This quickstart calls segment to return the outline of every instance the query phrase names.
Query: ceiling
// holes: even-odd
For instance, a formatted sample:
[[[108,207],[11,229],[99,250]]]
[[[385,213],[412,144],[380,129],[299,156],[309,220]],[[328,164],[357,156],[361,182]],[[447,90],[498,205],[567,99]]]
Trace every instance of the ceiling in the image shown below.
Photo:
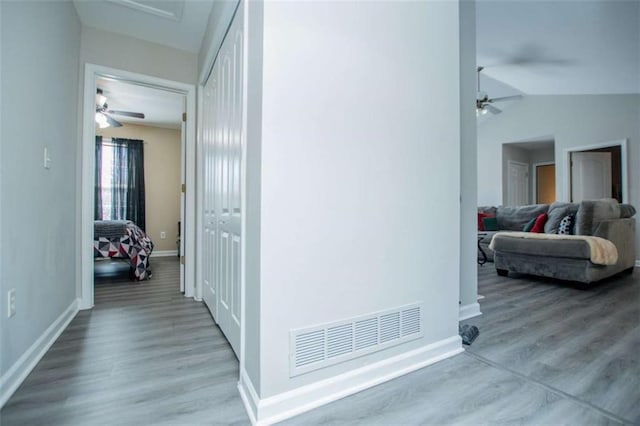
[[[619,94],[640,92],[640,0],[548,0],[476,0],[476,24],[477,64],[485,67],[481,80],[482,89],[492,98],[516,94],[535,95]],[[195,53],[199,51],[212,7],[214,0],[74,0],[74,4],[83,25],[122,34]],[[124,85],[115,90],[110,108],[144,112],[148,117],[145,123],[179,128],[179,121],[169,123],[159,110],[161,105],[173,103],[157,94],[143,94],[140,87]],[[508,108],[511,101],[498,104],[500,109]]]
[[[510,95],[518,92],[530,95],[613,94],[640,93],[640,0],[552,1],[509,0],[476,0],[477,64],[486,67],[482,84],[491,97]],[[493,93],[489,87],[493,84],[498,84]]]
[[[103,94],[107,99],[107,103],[110,110],[140,112],[145,114],[145,119],[132,118],[113,114],[112,118],[125,124],[135,124],[176,129],[180,129],[183,109],[184,96],[175,93],[113,80],[99,79],[96,86],[103,90]]]
[[[136,38],[195,53],[199,51],[206,28],[214,0],[91,0],[73,0],[77,13],[83,25],[115,33],[127,35]]]

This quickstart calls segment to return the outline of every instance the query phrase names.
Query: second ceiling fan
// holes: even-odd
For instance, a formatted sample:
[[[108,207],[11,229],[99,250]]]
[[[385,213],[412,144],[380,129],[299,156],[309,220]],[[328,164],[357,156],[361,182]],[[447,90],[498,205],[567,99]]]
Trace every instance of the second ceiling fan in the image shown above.
[[[477,86],[476,109],[476,113],[478,116],[486,114],[487,112],[491,112],[493,114],[498,114],[503,111],[491,104],[495,102],[499,102],[518,99],[522,98],[522,95],[516,95],[501,97],[493,98],[489,98],[488,93],[480,91],[480,72],[485,68],[482,66],[477,66]]]
[[[110,116],[113,115],[118,115],[135,118],[144,119],[145,117],[144,113],[114,110],[110,110],[107,103],[106,104],[107,99],[104,95],[102,89],[98,88],[96,95],[96,121],[101,128],[110,127],[121,127],[122,123]]]

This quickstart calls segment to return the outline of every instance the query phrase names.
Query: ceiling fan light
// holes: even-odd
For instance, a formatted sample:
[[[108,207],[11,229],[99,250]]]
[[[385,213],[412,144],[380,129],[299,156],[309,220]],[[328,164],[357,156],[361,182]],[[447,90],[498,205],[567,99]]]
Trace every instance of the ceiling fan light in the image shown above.
[[[106,117],[103,113],[97,112],[95,115],[95,120],[101,129],[104,128],[109,127],[109,124]]]

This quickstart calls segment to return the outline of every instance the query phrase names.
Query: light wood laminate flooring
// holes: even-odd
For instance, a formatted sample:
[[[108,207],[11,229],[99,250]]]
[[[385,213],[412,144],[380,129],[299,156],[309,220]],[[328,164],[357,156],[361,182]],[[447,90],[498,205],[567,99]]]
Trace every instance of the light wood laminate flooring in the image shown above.
[[[481,334],[465,353],[285,421],[288,425],[363,425],[484,424],[491,423],[522,424],[640,424],[640,369],[637,358],[640,350],[640,270],[582,290],[556,281],[525,277],[499,277],[490,263],[478,268],[482,315],[464,322],[479,326]],[[1,425],[43,425],[250,424],[237,392],[238,362],[203,304],[186,299],[178,293],[178,265],[173,259],[155,259],[153,280],[138,284],[123,283],[101,284],[96,290],[96,307],[91,311],[81,311],[0,413]]]

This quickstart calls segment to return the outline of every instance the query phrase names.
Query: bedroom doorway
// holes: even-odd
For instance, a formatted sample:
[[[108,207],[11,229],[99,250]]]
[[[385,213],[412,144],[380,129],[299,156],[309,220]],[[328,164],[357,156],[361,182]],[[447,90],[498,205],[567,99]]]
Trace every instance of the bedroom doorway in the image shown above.
[[[93,247],[95,199],[95,174],[96,160],[95,155],[96,127],[96,95],[99,85],[107,81],[116,84],[127,84],[133,87],[152,89],[158,92],[178,96],[182,99],[181,129],[180,170],[181,190],[180,199],[180,215],[175,227],[180,223],[179,238],[180,248],[175,250],[175,255],[179,252],[181,256],[180,269],[180,286],[185,296],[197,298],[198,292],[195,287],[194,273],[195,269],[195,191],[189,191],[188,188],[195,188],[195,120],[188,120],[187,117],[195,117],[195,86],[187,84],[100,66],[87,63],[85,70],[83,118],[82,159],[82,194],[81,215],[82,219],[78,254],[81,259],[81,286],[80,309],[88,309],[94,306],[94,274],[93,251],[89,251],[88,247]]]
[[[627,155],[627,140],[623,139],[591,145],[566,149],[565,154],[564,183],[565,201],[578,202],[584,199],[607,198],[615,198],[621,203],[628,203],[628,178]]]

